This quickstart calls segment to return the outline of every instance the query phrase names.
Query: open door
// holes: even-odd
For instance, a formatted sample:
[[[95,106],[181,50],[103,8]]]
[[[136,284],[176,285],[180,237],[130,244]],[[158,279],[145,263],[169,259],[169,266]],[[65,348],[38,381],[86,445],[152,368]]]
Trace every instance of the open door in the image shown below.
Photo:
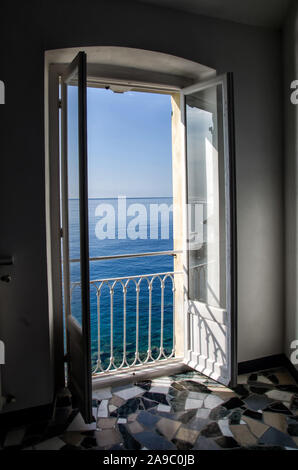
[[[66,323],[68,374],[68,385],[86,423],[92,421],[92,401],[90,343],[90,309],[89,276],[88,216],[87,159],[86,87],[86,56],[85,52],[80,52],[66,70],[62,77],[61,88],[61,143],[62,165],[62,195],[63,257],[64,300]]]
[[[237,303],[236,241],[235,172],[233,118],[233,102],[232,75],[228,74],[182,89],[182,119],[185,125],[186,158],[187,240],[185,246],[185,262],[186,266],[185,285],[186,343],[184,362],[188,365],[221,383],[232,386],[237,382],[236,318]]]

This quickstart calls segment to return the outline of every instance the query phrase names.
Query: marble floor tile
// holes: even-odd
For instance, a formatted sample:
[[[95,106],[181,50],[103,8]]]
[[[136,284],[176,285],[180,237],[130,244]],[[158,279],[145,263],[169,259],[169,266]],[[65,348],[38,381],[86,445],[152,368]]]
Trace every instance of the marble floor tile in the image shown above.
[[[184,386],[178,381],[176,382],[172,382],[171,387],[172,388],[178,391],[184,391],[186,390]]]
[[[291,403],[290,404],[290,410],[296,414],[298,414],[297,411],[298,413],[298,394],[296,394],[292,399]]]
[[[207,419],[195,417],[188,423],[187,422],[187,427],[194,430],[199,431],[203,430],[209,424],[209,420]]]
[[[97,418],[98,406],[94,407],[92,407],[92,415],[96,422]]]
[[[199,400],[190,398],[187,398],[185,402],[185,410],[196,409],[197,409],[201,408],[203,404],[203,400]]]
[[[205,436],[199,436],[196,442],[193,447],[194,450],[220,450],[221,448],[213,439],[204,437]]]
[[[207,437],[217,437],[222,435],[221,431],[217,422],[210,422],[200,433],[200,435]]]
[[[148,409],[152,409],[159,406],[164,406],[166,411],[166,408],[167,410],[169,406],[167,405],[163,405],[158,403],[158,402],[148,399],[144,397],[142,397],[140,398],[142,406],[140,404],[140,407],[146,410]]]
[[[214,391],[215,394],[225,402],[229,400],[230,398],[237,397],[236,393],[235,393],[231,391]]]
[[[98,446],[102,448],[109,448],[114,445],[124,441],[121,435],[118,430],[114,429],[103,429],[105,430],[95,432],[95,436],[97,443]]]
[[[230,429],[235,439],[241,446],[245,447],[252,446],[257,444],[257,439],[252,433],[249,429],[247,425],[232,425],[231,424]]]
[[[248,382],[248,380],[249,374],[241,374],[243,375],[238,375],[237,382],[237,384],[247,384]]]
[[[196,415],[197,411],[196,409],[192,409],[187,411],[181,412],[179,413],[180,415],[178,419],[178,421],[182,422],[182,423],[187,425]]]
[[[26,430],[25,426],[24,426],[12,430],[7,433],[4,443],[4,447],[14,446],[21,445],[25,435]]]
[[[278,402],[274,402],[270,404],[264,411],[275,412],[280,414],[291,415],[292,415],[292,413],[289,409],[289,406],[287,406],[283,403]]]
[[[219,406],[215,408],[209,410],[209,419],[212,420],[217,420],[222,419],[228,416],[231,412],[231,410],[229,410],[222,406]]]
[[[221,447],[223,449],[227,449],[238,448],[240,447],[239,444],[234,438],[226,436],[222,436],[215,439],[214,438],[215,443]]]
[[[263,415],[263,419],[264,423],[268,425],[268,427],[273,427],[284,433],[287,432],[287,427],[288,425],[286,415],[272,412],[264,411]]]
[[[120,418],[122,417],[118,418],[117,423],[118,424],[126,424],[127,422],[127,418]]]
[[[258,377],[258,382],[264,384],[272,385],[271,379],[270,381],[266,376],[265,376],[261,374],[259,374]]]
[[[97,426],[99,430],[106,429],[110,429],[115,427],[117,419],[116,418],[106,417],[102,417],[104,418],[99,418],[97,421]]]
[[[255,411],[263,410],[264,409],[270,405],[274,400],[271,399],[263,395],[252,394],[243,400],[247,407]]]
[[[139,398],[131,398],[113,412],[109,414],[114,417],[118,416],[126,418],[131,414],[135,413],[139,409],[140,403],[141,403]]]
[[[160,412],[170,413],[171,411],[171,406],[160,404],[157,407],[157,411]]]
[[[293,437],[298,437],[298,422],[291,420],[288,425],[287,431],[290,436]]]
[[[164,393],[153,393],[149,391],[144,393],[143,397],[148,398],[148,399],[165,405],[169,405],[169,403]]]
[[[109,401],[105,399],[101,401],[98,407],[97,413],[97,417],[100,418],[108,417],[109,412],[108,409],[108,405]]]
[[[189,392],[187,398],[191,399],[200,400],[204,400],[209,396],[210,396],[209,394],[200,392],[191,392],[193,391]]]
[[[138,412],[134,413],[132,413],[127,416],[128,422],[133,422],[137,420]]]
[[[135,438],[144,446],[148,449],[153,450],[174,450],[175,448],[174,444],[170,442],[158,434],[154,432],[145,431],[134,435]]]
[[[200,409],[198,409],[196,413],[196,417],[203,418],[203,419],[207,419],[209,417],[210,413],[210,409],[202,408]]]
[[[145,426],[150,427],[155,426],[159,419],[159,417],[154,415],[149,412],[144,411],[140,411],[137,418],[138,422],[144,425]]]
[[[157,428],[163,435],[165,437],[169,440],[172,440],[174,436],[178,430],[181,425],[181,423],[176,421],[165,418],[161,418],[157,423],[156,426]]]
[[[277,389],[266,392],[267,397],[277,401],[286,402],[290,402],[293,396],[293,392],[292,394],[291,392],[276,390]]]
[[[296,381],[295,380],[290,373],[285,370],[280,370],[275,373],[278,379],[278,383],[281,385],[287,385],[291,384],[296,385]]]
[[[173,380],[172,378],[165,376],[163,377],[159,377],[152,379],[152,380],[151,384],[155,386],[155,385],[158,386],[158,385],[163,386],[170,386],[172,384]]]
[[[241,424],[242,417],[243,411],[242,409],[237,409],[230,411],[228,415],[229,423],[230,425],[234,425]]]
[[[75,446],[80,445],[84,437],[83,436],[80,432],[76,431],[66,431],[61,437],[62,440],[67,444],[73,445]]]
[[[161,393],[166,395],[169,391],[170,385],[155,385],[153,382],[152,385],[149,391],[151,392],[149,393]]]
[[[86,424],[83,419],[80,413],[78,413],[70,424],[67,429],[67,431],[80,431],[95,430],[96,428],[96,422],[90,424]]]
[[[179,396],[175,397],[171,402],[171,405],[174,411],[176,412],[185,411],[185,404],[187,397],[187,393],[181,392]]]
[[[80,445],[80,447],[84,448],[85,449],[89,449],[96,448],[97,446],[97,442],[96,438],[92,435],[93,436],[86,436],[82,441]]]
[[[130,432],[133,434],[139,433],[144,431],[144,429],[142,425],[137,421],[132,421],[134,422],[128,423],[128,426],[127,426]]]
[[[119,407],[125,403],[125,400],[116,395],[113,395],[112,398],[109,399],[109,405],[112,405],[116,407]]]
[[[259,412],[247,409],[248,410],[244,410],[243,414],[243,418],[245,416],[247,416],[253,419],[261,421],[263,419],[263,415],[262,412]]]
[[[199,431],[198,431],[191,429],[188,428],[184,426],[181,426],[178,431],[175,437],[177,439],[181,441],[184,441],[189,443],[194,444],[197,439],[199,435]]]
[[[122,435],[124,448],[128,450],[140,450],[142,446],[129,431],[127,428],[127,425],[120,424],[119,426],[118,424],[119,431]]]
[[[293,448],[297,447],[293,439],[288,435],[282,432],[275,428],[271,427],[263,434],[259,440],[260,445],[261,444],[279,446],[285,447],[283,446],[293,447]]]
[[[206,393],[210,393],[207,387],[207,386],[200,382],[197,382],[193,380],[186,380],[182,381],[183,386],[188,390],[188,391]]]
[[[143,394],[145,392],[144,391],[141,387],[135,386],[129,386],[120,390],[114,392],[113,390],[113,394],[125,400],[139,396]]]
[[[224,401],[224,400],[216,395],[210,394],[204,401],[204,407],[210,409],[215,408],[225,402]]]
[[[231,389],[227,388],[226,386],[219,383],[214,383],[216,384],[212,384],[208,385],[208,390],[212,392],[220,391],[225,392],[223,391],[231,392]]]
[[[133,384],[136,385],[142,388],[142,389],[147,391],[150,390],[152,381],[150,380],[142,380],[144,381],[140,381]]]
[[[248,385],[238,384],[233,390],[236,395],[237,398],[237,396],[241,399],[242,399],[246,398],[249,394],[249,387]]]
[[[229,420],[227,419],[222,419],[218,421],[218,425],[223,436],[232,437],[234,437],[230,429],[229,422]]]
[[[52,438],[35,445],[35,449],[38,450],[60,450],[65,444],[65,442],[61,439],[57,437],[54,437]]]
[[[298,386],[285,369],[276,368],[240,376],[236,387],[232,390],[194,371],[188,371],[173,375],[116,387],[107,387],[95,390],[93,394],[93,413],[98,415],[97,421],[86,425],[81,416],[72,406],[69,393],[57,397],[53,417],[1,434],[2,445],[15,449],[61,449],[61,451],[78,450],[109,449],[110,451],[147,449],[151,450],[230,449],[238,448],[261,449],[298,449]]]
[[[111,387],[105,387],[107,388],[102,388],[97,390],[93,390],[92,394],[93,398],[95,398],[99,400],[107,399],[112,398]]]
[[[269,427],[268,425],[261,422],[257,420],[255,420],[247,416],[243,416],[243,420],[248,426],[251,432],[258,438],[260,438]]]
[[[175,437],[172,441],[172,442],[177,450],[180,451],[187,451],[192,449],[193,448],[193,444],[189,442],[180,440],[176,438]]]

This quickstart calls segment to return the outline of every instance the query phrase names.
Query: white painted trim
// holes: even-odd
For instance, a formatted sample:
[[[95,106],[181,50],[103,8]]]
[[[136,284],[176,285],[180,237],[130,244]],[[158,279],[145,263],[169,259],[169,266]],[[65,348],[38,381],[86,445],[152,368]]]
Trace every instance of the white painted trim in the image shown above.
[[[226,80],[226,75],[222,74],[223,75],[218,75],[214,77],[207,80],[202,81],[189,86],[182,89],[181,92],[184,96],[209,88],[212,86],[221,85],[225,84]]]
[[[103,83],[119,84],[136,87],[150,92],[171,93],[179,92],[183,83],[191,83],[199,79],[203,80],[214,75],[216,71],[208,67],[188,60],[162,53],[123,47],[98,46],[84,47],[91,64],[87,71],[90,78],[87,86],[98,85]],[[82,48],[69,48],[65,49],[45,51],[45,156],[46,204],[47,255],[49,311],[53,365],[57,363],[57,356],[56,347],[57,339],[63,342],[63,331],[61,331],[62,305],[62,284],[60,278],[55,277],[53,267],[61,264],[60,233],[56,229],[60,224],[60,206],[53,204],[53,195],[60,193],[59,174],[59,144],[51,131],[59,126],[59,111],[50,102],[50,89],[55,93],[54,86],[58,87],[58,82],[53,83],[53,77],[62,74],[66,66]],[[183,207],[186,208],[186,166],[184,170]],[[183,237],[186,246],[187,223],[186,213],[183,217]],[[182,137],[182,149],[186,165],[185,146],[184,123],[181,127]],[[187,279],[187,252],[185,246],[183,256],[184,274]],[[122,72],[114,78],[108,76],[113,68]],[[57,210],[58,221],[53,225],[52,218],[55,214],[55,206]],[[101,70],[105,69],[105,76],[101,77],[99,72],[93,73],[97,68]],[[132,80],[124,79],[119,76],[131,73]],[[161,375],[162,368],[159,364],[156,374]],[[63,356],[60,347],[60,361],[63,362]],[[142,81],[136,79],[138,71]],[[155,373],[155,369],[150,369],[150,375]],[[180,105],[184,107],[184,97]],[[180,366],[185,367],[182,362],[180,357]],[[146,373],[139,369],[138,374]],[[155,77],[153,81],[146,78]],[[108,375],[110,381],[112,375]]]
[[[125,369],[121,371],[112,371],[107,374],[98,374],[97,376],[93,376],[92,385],[93,390],[110,386],[120,385],[137,381],[146,380],[162,376],[175,374],[187,369],[188,369],[181,357],[145,365],[135,367],[134,369]]]

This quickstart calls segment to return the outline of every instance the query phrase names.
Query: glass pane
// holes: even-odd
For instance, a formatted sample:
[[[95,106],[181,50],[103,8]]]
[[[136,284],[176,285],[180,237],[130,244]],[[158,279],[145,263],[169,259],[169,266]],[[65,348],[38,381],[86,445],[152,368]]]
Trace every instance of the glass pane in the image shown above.
[[[225,308],[226,282],[225,267],[226,257],[225,200],[225,176],[223,126],[222,86],[218,85],[186,96],[187,161],[188,191],[188,248],[189,270],[189,299],[203,302],[216,307]]]
[[[82,325],[82,307],[81,278],[81,269],[80,262],[75,260],[80,260],[80,215],[79,192],[79,123],[78,93],[77,78],[73,75],[70,82],[67,86],[67,153],[68,175],[68,199],[69,253],[70,265],[69,269],[70,277],[70,311],[72,316]]]

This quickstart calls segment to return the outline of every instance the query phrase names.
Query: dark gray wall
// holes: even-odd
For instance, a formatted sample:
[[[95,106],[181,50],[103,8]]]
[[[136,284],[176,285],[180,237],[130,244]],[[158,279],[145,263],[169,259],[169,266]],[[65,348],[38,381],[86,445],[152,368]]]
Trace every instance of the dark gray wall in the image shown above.
[[[218,70],[234,72],[236,131],[238,211],[239,360],[243,361],[281,352],[283,333],[282,322],[283,302],[282,263],[283,229],[282,157],[281,150],[282,123],[281,108],[281,38],[279,33],[129,2],[130,1],[60,1],[28,1],[16,6],[12,1],[2,1],[0,59],[0,79],[4,80],[7,88],[6,103],[0,110],[1,128],[0,193],[0,253],[15,255],[16,262],[13,271],[13,282],[9,285],[0,284],[0,338],[6,342],[7,358],[4,375],[5,391],[17,397],[16,408],[38,405],[48,402],[52,398],[47,298],[45,220],[44,133],[44,50],[77,46],[110,45],[126,46],[164,52],[202,63]]]
[[[292,351],[290,346],[293,341],[298,339],[298,291],[297,280],[298,258],[298,229],[297,222],[298,200],[297,193],[298,189],[297,185],[298,179],[298,105],[294,105],[290,100],[290,96],[293,90],[290,87],[293,80],[298,80],[298,5],[294,1],[292,7],[289,13],[284,29],[283,43],[284,49],[284,88],[285,120],[285,209],[286,219],[285,223],[286,233],[286,255],[285,259],[286,263],[286,317],[285,340],[284,348],[289,358]]]

